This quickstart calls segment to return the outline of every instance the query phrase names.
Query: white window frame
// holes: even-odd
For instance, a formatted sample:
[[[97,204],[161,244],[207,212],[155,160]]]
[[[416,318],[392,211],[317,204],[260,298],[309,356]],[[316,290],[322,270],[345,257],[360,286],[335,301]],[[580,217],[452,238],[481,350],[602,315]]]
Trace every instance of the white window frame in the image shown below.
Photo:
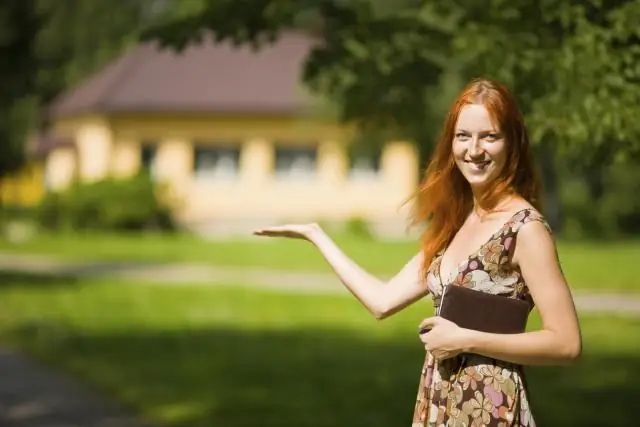
[[[242,152],[242,147],[240,144],[236,145],[223,145],[212,143],[205,143],[199,142],[194,144],[193,151],[193,175],[198,180],[218,180],[229,181],[238,180],[240,173],[240,159]],[[198,157],[203,154],[209,155],[209,159],[203,159]],[[207,167],[203,168],[203,162],[210,163]]]
[[[277,180],[291,181],[300,180],[307,181],[317,179],[319,153],[319,149],[318,145],[296,145],[274,144],[274,161],[273,172]],[[292,155],[293,159],[282,159],[283,154],[284,156]]]

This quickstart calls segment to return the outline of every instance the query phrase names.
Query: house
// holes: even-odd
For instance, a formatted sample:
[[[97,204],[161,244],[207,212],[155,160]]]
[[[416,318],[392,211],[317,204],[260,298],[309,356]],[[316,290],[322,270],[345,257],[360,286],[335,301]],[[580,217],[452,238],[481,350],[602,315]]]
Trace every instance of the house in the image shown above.
[[[274,44],[258,50],[209,41],[189,47],[181,53],[159,49],[153,42],[136,46],[76,87],[61,95],[49,108],[53,138],[65,143],[48,148],[44,177],[48,189],[63,190],[74,177],[85,181],[130,175],[146,167],[155,179],[168,183],[181,202],[177,214],[181,222],[204,231],[239,231],[259,225],[295,221],[342,221],[360,217],[390,232],[404,232],[407,205],[401,209],[401,205],[415,190],[418,178],[417,154],[412,144],[404,141],[390,141],[375,155],[349,156],[349,145],[353,139],[353,131],[340,124],[304,91],[300,83],[303,62],[314,42],[302,33],[284,33]]]

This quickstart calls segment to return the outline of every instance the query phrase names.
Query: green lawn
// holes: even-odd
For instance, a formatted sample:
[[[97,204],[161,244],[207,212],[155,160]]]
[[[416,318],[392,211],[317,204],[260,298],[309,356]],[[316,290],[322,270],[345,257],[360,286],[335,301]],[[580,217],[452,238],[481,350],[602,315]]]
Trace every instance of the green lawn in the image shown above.
[[[328,271],[328,267],[315,248],[307,242],[253,237],[225,242],[211,242],[184,235],[173,236],[143,235],[134,236],[100,235],[81,236],[73,235],[59,236],[43,235],[17,246],[0,239],[0,251],[47,254],[67,258],[95,260],[133,260],[166,262],[192,261],[224,266],[251,266],[295,270],[307,270]],[[640,260],[640,239],[615,242],[559,242],[559,253],[564,270],[573,288],[600,291],[623,291],[640,292],[640,277],[631,267]],[[418,249],[418,243],[412,241],[390,242],[369,241],[347,236],[335,236],[336,241],[346,253],[368,270],[379,275],[393,275]]]
[[[87,282],[3,274],[0,278],[0,338],[56,366],[61,366],[141,411],[149,417],[180,427],[240,426],[316,427],[329,426],[409,426],[423,352],[415,332],[419,321],[431,313],[430,302],[421,302],[384,322],[377,322],[352,298],[341,296],[317,296],[284,294],[239,287],[169,286],[103,282]],[[534,408],[540,426],[631,426],[636,422],[635,404],[640,398],[640,342],[637,338],[640,318],[582,317],[585,346],[584,359],[576,366],[533,368],[528,371]],[[533,318],[531,328],[539,325],[539,319]]]

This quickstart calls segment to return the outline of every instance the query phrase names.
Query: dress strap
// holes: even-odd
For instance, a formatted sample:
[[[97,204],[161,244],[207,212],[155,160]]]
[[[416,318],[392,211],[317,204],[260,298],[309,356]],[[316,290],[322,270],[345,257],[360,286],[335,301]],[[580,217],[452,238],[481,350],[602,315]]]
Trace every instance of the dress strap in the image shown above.
[[[524,225],[532,221],[536,221],[541,222],[552,234],[552,229],[541,213],[535,209],[531,208],[527,208],[518,212],[512,217],[510,230],[509,234],[513,235],[517,234],[520,228]]]
[[[522,226],[530,222],[535,221],[541,222],[550,233],[554,234],[550,226],[541,213],[532,208],[527,208],[518,212],[514,215],[509,223],[509,226],[503,236],[503,244],[508,260],[512,257],[514,252],[518,233]]]

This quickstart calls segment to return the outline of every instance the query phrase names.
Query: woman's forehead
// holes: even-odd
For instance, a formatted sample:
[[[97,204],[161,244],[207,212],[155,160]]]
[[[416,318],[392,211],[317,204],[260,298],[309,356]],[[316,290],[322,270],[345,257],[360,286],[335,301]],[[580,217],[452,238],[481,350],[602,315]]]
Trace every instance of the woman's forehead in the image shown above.
[[[469,104],[462,107],[457,120],[456,127],[457,129],[471,132],[492,131],[496,131],[500,128],[494,122],[489,110],[483,104]]]

